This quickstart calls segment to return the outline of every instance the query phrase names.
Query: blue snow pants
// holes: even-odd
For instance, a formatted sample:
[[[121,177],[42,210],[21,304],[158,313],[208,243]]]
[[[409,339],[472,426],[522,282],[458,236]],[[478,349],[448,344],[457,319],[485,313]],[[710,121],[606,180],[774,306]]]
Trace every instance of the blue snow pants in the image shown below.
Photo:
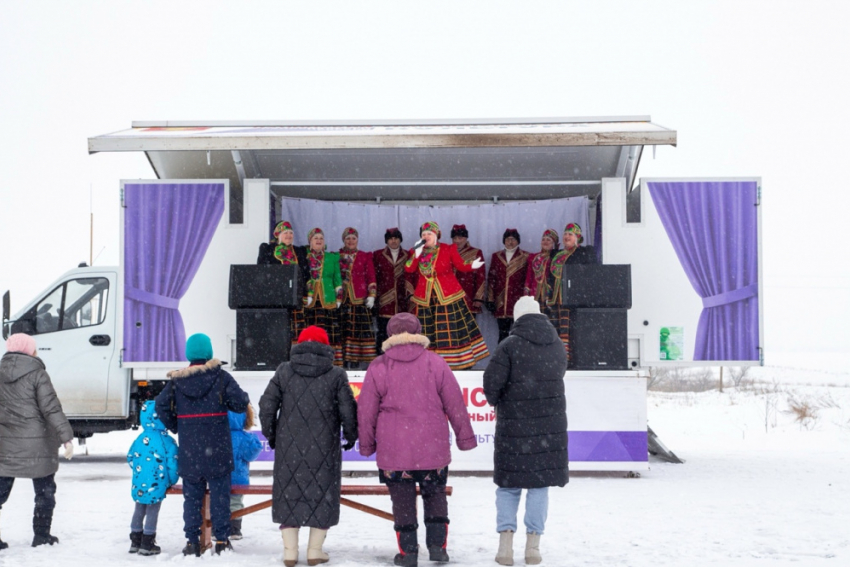
[[[202,524],[201,508],[208,484],[210,495],[210,512],[213,535],[216,541],[225,541],[229,539],[230,533],[230,500],[231,474],[227,474],[213,478],[183,478],[184,511],[183,515],[185,536],[188,541],[194,543],[199,543]]]

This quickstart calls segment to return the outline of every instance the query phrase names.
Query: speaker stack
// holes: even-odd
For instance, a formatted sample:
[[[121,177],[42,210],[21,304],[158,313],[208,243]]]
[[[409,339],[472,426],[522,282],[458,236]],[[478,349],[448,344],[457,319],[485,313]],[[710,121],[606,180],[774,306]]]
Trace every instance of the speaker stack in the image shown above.
[[[570,309],[570,338],[571,358],[569,368],[575,370],[628,370],[628,338],[627,311],[631,306],[631,288],[630,265],[596,265],[564,265],[562,280],[562,304]]]
[[[236,359],[233,366],[237,370],[263,370],[274,369],[282,362],[288,361],[291,342],[290,323],[290,310],[302,304],[298,266],[270,265],[231,265],[229,286],[229,308],[236,310]]]

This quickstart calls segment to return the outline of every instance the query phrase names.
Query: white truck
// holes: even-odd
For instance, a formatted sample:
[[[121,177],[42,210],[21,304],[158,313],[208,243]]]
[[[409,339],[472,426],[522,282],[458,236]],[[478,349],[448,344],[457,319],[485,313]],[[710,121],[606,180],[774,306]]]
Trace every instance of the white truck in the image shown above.
[[[571,468],[581,470],[632,470],[646,468],[646,367],[666,365],[757,365],[763,362],[760,226],[761,182],[756,178],[720,179],[638,179],[637,170],[645,146],[676,144],[676,132],[652,123],[648,116],[576,119],[325,122],[137,122],[128,130],[89,138],[89,153],[145,151],[157,179],[121,182],[121,266],[80,266],[66,273],[12,315],[8,291],[3,300],[3,331],[32,333],[77,437],[136,426],[139,401],[152,397],[163,387],[167,371],[185,364],[182,345],[187,335],[202,331],[211,337],[216,356],[238,366],[236,316],[228,306],[228,276],[231,264],[254,264],[259,243],[268,241],[275,221],[287,219],[296,227],[296,244],[305,244],[307,231],[319,225],[327,232],[330,249],[345,226],[357,226],[362,250],[380,250],[385,228],[400,227],[410,246],[422,221],[437,220],[446,236],[452,223],[466,223],[472,245],[483,249],[486,261],[502,247],[501,234],[509,226],[522,233],[521,248],[536,253],[542,231],[577,221],[603,264],[630,264],[632,305],[627,315],[627,367],[567,371]],[[454,456],[456,470],[485,470],[492,467],[493,415],[481,396],[482,366],[458,374],[482,448]],[[274,368],[233,371],[256,403]],[[477,317],[491,352],[497,344],[495,319],[486,311]],[[350,455],[345,462],[349,469],[375,466]],[[363,371],[349,373],[356,392]]]

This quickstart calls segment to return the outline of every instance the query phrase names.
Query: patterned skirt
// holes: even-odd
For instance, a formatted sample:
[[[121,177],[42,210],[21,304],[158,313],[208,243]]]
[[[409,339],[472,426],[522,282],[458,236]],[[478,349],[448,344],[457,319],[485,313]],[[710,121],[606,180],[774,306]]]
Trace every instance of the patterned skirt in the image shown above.
[[[417,306],[417,315],[422,326],[422,334],[428,337],[431,343],[429,348],[444,358],[452,370],[461,370],[471,368],[479,361],[489,356],[489,352],[475,320],[463,298],[445,305],[437,303],[435,295],[432,295],[432,304],[427,307]]]
[[[301,310],[303,317],[303,325],[302,330],[308,326],[315,325],[325,330],[328,334],[330,346],[334,348],[334,364],[338,366],[342,366],[342,337],[340,321],[340,311],[337,309],[327,309],[317,307]]]
[[[564,345],[568,361],[570,360],[570,343],[569,339],[570,319],[570,309],[559,305],[546,306],[543,312],[548,316],[550,321],[555,328]]]
[[[341,324],[344,361],[357,363],[362,362],[371,362],[376,356],[376,349],[375,334],[372,327],[372,318],[371,311],[363,305],[352,305],[345,302],[341,308]]]

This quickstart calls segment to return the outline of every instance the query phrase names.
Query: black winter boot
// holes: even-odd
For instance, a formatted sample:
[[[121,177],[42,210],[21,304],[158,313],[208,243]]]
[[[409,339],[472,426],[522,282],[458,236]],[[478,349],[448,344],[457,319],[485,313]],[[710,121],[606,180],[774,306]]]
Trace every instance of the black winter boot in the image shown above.
[[[409,526],[396,526],[399,552],[394,558],[394,565],[402,567],[417,567],[418,563],[418,554],[417,525],[411,525]]]
[[[141,532],[130,532],[131,547],[130,545],[129,553],[137,553],[140,547],[143,533]]]
[[[429,560],[436,562],[447,562],[450,560],[446,549],[447,545],[448,525],[449,521],[448,518],[430,518],[425,520],[426,532],[426,543],[429,553]]]
[[[0,541],[0,551],[9,547],[8,544],[1,540]]]
[[[219,555],[225,551],[233,551],[232,543],[228,540],[223,541],[216,541],[214,549],[214,554]]]
[[[187,541],[187,545],[183,548],[182,553],[184,556],[188,556],[193,555],[197,557],[201,557],[201,550],[199,542],[195,542]]]
[[[147,556],[160,554],[161,548],[156,543],[156,533],[150,535],[146,534],[142,535],[141,543],[138,554],[142,556]]]
[[[241,540],[243,537],[241,530],[242,524],[242,518],[239,518],[230,520],[231,527],[231,531],[230,540]]]
[[[47,535],[41,534],[36,534],[33,539],[32,543],[32,547],[35,547],[47,544],[52,545],[59,543],[59,538],[48,533]]]

